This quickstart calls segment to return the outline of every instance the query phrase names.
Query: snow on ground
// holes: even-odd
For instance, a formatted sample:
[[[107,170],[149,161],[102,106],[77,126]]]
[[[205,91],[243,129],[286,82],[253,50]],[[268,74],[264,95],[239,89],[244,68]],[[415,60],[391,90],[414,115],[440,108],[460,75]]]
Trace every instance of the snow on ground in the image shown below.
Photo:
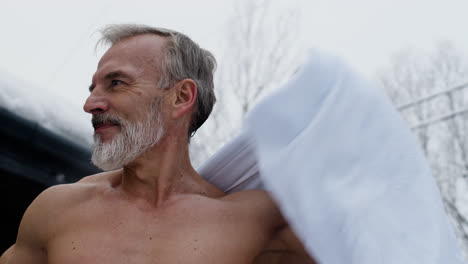
[[[92,128],[90,120],[90,115],[84,112],[81,105],[77,102],[73,102],[66,99],[50,89],[46,87],[38,87],[17,78],[12,74],[0,69],[0,107],[5,108],[15,114],[34,122],[56,134],[57,134],[79,145],[89,148],[92,143]]]

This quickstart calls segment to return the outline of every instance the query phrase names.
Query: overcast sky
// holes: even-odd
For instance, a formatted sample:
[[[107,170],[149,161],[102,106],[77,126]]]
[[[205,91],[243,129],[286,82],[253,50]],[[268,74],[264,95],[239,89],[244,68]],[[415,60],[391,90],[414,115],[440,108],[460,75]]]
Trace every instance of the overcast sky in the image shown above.
[[[207,0],[193,1],[183,0],[161,1],[95,1],[87,0],[75,1],[53,0],[1,0],[0,15],[0,31],[2,35],[0,43],[0,70],[5,71],[42,89],[51,91],[71,101],[74,107],[81,107],[88,93],[87,88],[100,55],[94,53],[94,46],[99,34],[93,34],[99,28],[106,24],[127,22],[140,23],[169,28],[184,32],[204,47],[218,54],[222,53],[221,40],[225,37],[232,19],[232,0]],[[300,10],[301,19],[301,39],[307,46],[320,48],[342,56],[359,71],[369,75],[378,67],[385,64],[389,56],[394,52],[405,47],[427,49],[439,40],[447,39],[453,41],[463,52],[468,53],[468,14],[468,1],[456,0],[389,0],[385,1],[371,0],[346,1],[330,0],[298,0],[296,1],[278,1],[278,6],[285,5]]]

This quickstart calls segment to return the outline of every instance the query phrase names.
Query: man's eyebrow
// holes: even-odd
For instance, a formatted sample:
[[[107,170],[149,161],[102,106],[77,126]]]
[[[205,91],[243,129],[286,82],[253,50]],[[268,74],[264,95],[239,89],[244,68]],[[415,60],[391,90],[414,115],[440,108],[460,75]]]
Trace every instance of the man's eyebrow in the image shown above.
[[[127,78],[131,79],[131,76],[124,72],[119,70],[115,71],[113,71],[106,74],[104,77],[105,80],[111,80],[115,78]],[[95,86],[95,84],[91,84],[89,87],[89,91],[91,92],[94,90]]]
[[[128,74],[122,71],[118,70],[119,71],[113,71],[108,73],[104,76],[104,80],[105,79],[107,80],[121,77],[126,78],[131,78]]]

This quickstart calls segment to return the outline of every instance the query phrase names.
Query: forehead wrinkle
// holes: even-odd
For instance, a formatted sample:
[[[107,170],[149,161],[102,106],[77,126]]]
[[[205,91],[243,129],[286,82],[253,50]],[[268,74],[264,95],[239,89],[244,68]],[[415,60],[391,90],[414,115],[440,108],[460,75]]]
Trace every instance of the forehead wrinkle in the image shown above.
[[[96,72],[93,77],[93,80],[98,79],[107,79],[119,77],[127,77],[125,78],[135,79],[141,76],[141,69],[130,64],[131,65],[112,64],[108,64],[101,67]]]
[[[168,44],[168,39],[162,36],[147,34],[142,35],[136,36],[123,39],[110,47],[98,63],[98,69],[97,73],[101,71],[109,65],[106,64],[117,64],[121,66],[124,63],[129,65],[137,75],[136,77],[141,77],[144,75],[148,77],[150,76],[160,82],[162,74],[164,74],[163,63]]]

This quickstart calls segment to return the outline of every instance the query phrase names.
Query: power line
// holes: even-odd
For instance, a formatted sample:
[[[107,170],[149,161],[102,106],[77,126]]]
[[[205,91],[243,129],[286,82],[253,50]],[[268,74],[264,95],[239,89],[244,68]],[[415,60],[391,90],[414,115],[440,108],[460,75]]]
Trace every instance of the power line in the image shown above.
[[[431,100],[445,94],[460,90],[468,87],[468,82],[467,82],[460,85],[450,88],[446,90],[440,91],[431,95],[425,96],[418,99],[412,102],[401,105],[396,108],[401,111],[418,105]],[[433,119],[421,122],[416,125],[411,127],[412,130],[424,128],[437,123],[451,119],[458,115],[464,114],[468,112],[468,107],[462,109],[454,111],[450,113],[437,117]]]
[[[463,114],[468,113],[468,107],[462,109],[454,111],[448,114],[437,117],[431,120],[425,121],[418,124],[410,128],[413,129],[418,129],[422,128],[427,127],[436,123],[437,123],[448,120],[455,117],[455,116]]]
[[[444,94],[445,94],[468,87],[468,82],[463,84],[462,84],[452,88],[442,91],[438,92],[428,96],[425,96],[412,102],[401,105],[396,108],[400,111],[401,111],[414,106],[433,99]]]

